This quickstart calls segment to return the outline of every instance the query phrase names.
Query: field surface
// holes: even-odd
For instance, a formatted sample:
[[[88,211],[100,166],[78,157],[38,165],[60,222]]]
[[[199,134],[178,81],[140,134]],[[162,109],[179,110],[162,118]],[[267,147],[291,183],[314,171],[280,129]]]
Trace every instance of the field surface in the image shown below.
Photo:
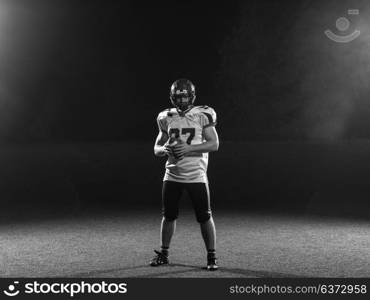
[[[171,248],[171,265],[164,267],[154,268],[147,265],[153,254],[153,249],[158,247],[159,214],[142,211],[131,211],[123,214],[91,214],[75,217],[2,224],[0,230],[2,251],[0,273],[0,277],[125,277],[129,278],[188,277],[192,278],[205,277],[259,277],[263,278],[278,277],[370,277],[370,224],[365,221],[320,218],[238,213],[232,211],[215,214],[218,237],[218,253],[220,270],[216,272],[208,272],[202,269],[205,265],[205,252],[198,225],[190,211],[184,211],[180,217]]]

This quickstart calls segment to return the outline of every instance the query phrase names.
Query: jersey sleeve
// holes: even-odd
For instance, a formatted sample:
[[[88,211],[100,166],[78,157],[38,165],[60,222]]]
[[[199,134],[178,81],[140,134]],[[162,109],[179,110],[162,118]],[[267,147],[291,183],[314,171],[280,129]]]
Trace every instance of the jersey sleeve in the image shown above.
[[[167,133],[167,127],[166,116],[162,111],[157,117],[157,123],[159,131],[166,133]]]
[[[205,128],[212,126],[216,126],[217,122],[217,116],[215,110],[210,107],[206,107],[208,106],[201,108],[201,116],[202,114],[201,123],[202,127]]]

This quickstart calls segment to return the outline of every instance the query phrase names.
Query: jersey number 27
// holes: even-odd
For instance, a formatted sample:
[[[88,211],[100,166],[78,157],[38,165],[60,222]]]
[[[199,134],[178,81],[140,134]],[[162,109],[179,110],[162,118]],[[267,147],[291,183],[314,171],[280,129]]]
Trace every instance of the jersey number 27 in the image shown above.
[[[195,128],[181,128],[181,135],[185,135],[189,134],[187,138],[186,143],[190,145],[193,138],[194,138],[195,134]],[[174,133],[176,139],[180,137],[180,129],[178,128],[171,128],[169,131],[170,138]]]

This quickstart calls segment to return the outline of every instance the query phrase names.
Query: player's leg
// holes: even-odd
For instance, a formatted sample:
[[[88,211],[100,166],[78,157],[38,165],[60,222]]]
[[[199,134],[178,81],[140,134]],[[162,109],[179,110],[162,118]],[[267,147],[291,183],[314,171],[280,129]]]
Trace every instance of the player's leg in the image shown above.
[[[211,211],[210,202],[210,196],[208,184],[202,183],[188,183],[187,188],[188,192],[195,210],[197,220],[200,224],[201,231],[207,252],[207,270],[217,270],[216,253],[216,230],[214,222]]]
[[[214,250],[215,252],[216,244],[216,230],[214,222],[212,215],[208,220],[200,224],[202,236],[204,240],[207,251],[211,251]]]
[[[176,228],[176,219],[178,218],[179,210],[179,201],[181,197],[183,190],[183,186],[181,183],[170,181],[164,181],[162,189],[162,212],[163,218],[162,218],[160,238],[161,240],[161,248],[169,248],[171,240]]]
[[[161,223],[160,235],[161,251],[155,251],[156,255],[152,260],[150,264],[152,266],[157,266],[165,264],[168,264],[169,247],[170,247],[171,240],[176,228],[176,220],[178,216],[178,204],[182,194],[183,187],[181,183],[174,182],[170,181],[164,181],[162,189],[162,211],[163,217]]]
[[[168,251],[172,237],[175,231],[176,227],[176,220],[169,220],[164,217],[162,217],[161,228],[160,233],[161,247],[162,251]]]

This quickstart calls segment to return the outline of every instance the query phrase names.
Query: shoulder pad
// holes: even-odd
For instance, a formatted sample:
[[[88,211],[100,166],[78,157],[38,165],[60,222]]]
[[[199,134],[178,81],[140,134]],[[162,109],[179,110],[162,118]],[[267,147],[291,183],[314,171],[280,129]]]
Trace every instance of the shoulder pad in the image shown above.
[[[159,113],[157,119],[163,119],[167,117],[171,117],[178,114],[175,108],[169,108],[164,110]]]
[[[209,126],[216,125],[217,123],[217,117],[216,113],[213,108],[210,107],[205,105],[201,105],[203,106],[198,106],[196,107],[196,111],[200,114],[204,116],[208,119],[208,123],[204,126]]]
[[[161,111],[158,115],[157,119],[161,119],[166,117],[167,115],[168,110],[163,110],[165,111]]]
[[[175,109],[177,108],[170,108],[169,110],[168,108],[167,115],[167,116],[171,117],[178,114],[177,110]]]
[[[195,109],[198,110],[198,111],[204,113],[202,112],[206,113],[208,112],[209,113],[214,113],[214,109],[206,105],[202,105],[200,106],[196,106]]]
[[[166,109],[162,111],[158,114],[158,118],[162,118],[167,116],[167,114],[172,110],[169,108],[167,109]]]

